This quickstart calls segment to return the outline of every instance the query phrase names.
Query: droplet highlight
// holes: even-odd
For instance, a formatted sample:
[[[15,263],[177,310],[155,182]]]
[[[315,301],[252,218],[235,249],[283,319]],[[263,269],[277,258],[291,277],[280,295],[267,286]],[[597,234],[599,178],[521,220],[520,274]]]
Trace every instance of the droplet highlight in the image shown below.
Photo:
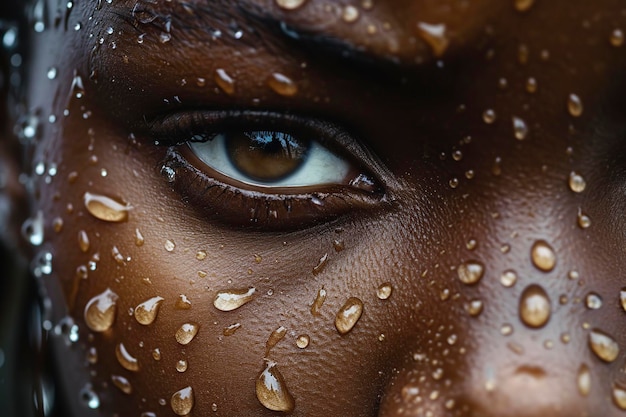
[[[187,416],[191,411],[194,405],[194,395],[192,387],[188,386],[174,393],[171,398],[170,403],[172,409],[174,413],[180,416]]]
[[[153,323],[156,318],[161,304],[165,299],[159,296],[155,296],[143,302],[135,307],[134,311],[134,315],[137,322],[143,325],[149,325]]]
[[[555,253],[553,249],[546,241],[542,240],[537,240],[533,245],[531,249],[531,260],[535,267],[544,272],[548,272],[552,270],[555,266],[556,262],[556,257]]]
[[[295,401],[288,389],[286,383],[275,362],[267,360],[265,369],[261,372],[256,381],[256,394],[259,401],[264,407],[272,411],[287,412],[291,412],[295,406]]]
[[[186,345],[190,343],[194,338],[198,332],[200,326],[196,323],[185,323],[176,331],[175,336],[177,342],[182,345]]]
[[[550,318],[551,314],[551,304],[547,294],[543,288],[536,284],[532,284],[524,289],[520,298],[519,309],[519,316],[523,323],[529,327],[534,328],[539,328],[544,326]]]
[[[341,335],[345,335],[352,330],[362,315],[364,306],[362,301],[358,298],[354,297],[350,297],[338,311],[335,318],[335,326],[337,330]]]
[[[132,208],[131,206],[123,204],[109,197],[86,192],[83,198],[84,204],[88,212],[97,219],[109,222],[123,222],[128,220],[128,213]]]
[[[619,356],[619,347],[616,341],[610,336],[604,332],[598,329],[592,329],[589,334],[589,345],[591,349],[597,357],[606,362],[612,362]]]
[[[214,305],[218,310],[226,312],[235,310],[252,300],[256,291],[255,287],[250,287],[246,289],[233,289],[218,291],[214,300]]]
[[[108,288],[105,291],[93,297],[86,305],[84,312],[84,316],[85,322],[90,329],[95,332],[103,332],[111,328],[116,316],[116,304],[119,296]]]
[[[484,273],[484,268],[483,264],[477,261],[469,261],[461,264],[457,269],[457,273],[459,280],[465,284],[469,285],[476,284],[483,277]]]

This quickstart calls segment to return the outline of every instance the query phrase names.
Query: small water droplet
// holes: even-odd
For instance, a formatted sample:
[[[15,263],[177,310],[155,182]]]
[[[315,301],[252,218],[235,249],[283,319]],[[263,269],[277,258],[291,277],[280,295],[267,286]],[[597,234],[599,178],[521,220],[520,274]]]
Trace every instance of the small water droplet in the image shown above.
[[[580,228],[583,229],[589,228],[591,224],[591,220],[589,216],[585,214],[579,209],[577,216],[577,223]]]
[[[476,283],[483,277],[484,273],[484,268],[483,264],[477,261],[469,261],[460,265],[457,269],[458,278],[465,284],[471,285]]]
[[[589,343],[591,350],[595,353],[597,357],[606,362],[613,362],[618,357],[619,351],[619,346],[613,338],[599,329],[592,329],[589,334]]]
[[[431,24],[423,22],[418,22],[417,27],[419,36],[431,47],[433,53],[436,57],[440,57],[444,54],[448,47],[450,42],[446,32],[446,24]]]
[[[386,282],[382,284],[377,288],[376,294],[379,299],[384,300],[388,299],[391,296],[393,289],[392,285],[388,282]]]
[[[284,326],[280,326],[272,332],[268,338],[266,342],[266,349],[265,356],[268,356],[270,351],[277,343],[283,339],[286,334],[287,330]]]
[[[483,303],[480,299],[475,299],[470,301],[470,302],[466,304],[466,309],[469,315],[475,317],[481,314],[483,310]]]
[[[155,296],[143,302],[135,307],[134,312],[135,319],[142,325],[149,325],[153,323],[157,316],[160,305],[164,299],[159,296]]]
[[[117,359],[121,366],[130,371],[135,372],[139,371],[139,364],[137,359],[131,355],[129,353],[123,343],[119,343],[116,347],[115,353]]]
[[[567,102],[567,109],[570,115],[574,117],[580,117],[583,112],[583,105],[582,101],[578,95],[574,94],[569,94]]]
[[[43,243],[44,237],[44,218],[43,211],[38,210],[34,217],[28,219],[22,224],[21,232],[24,237],[31,245],[35,246],[39,246]]]
[[[343,8],[342,17],[343,21],[344,21],[348,23],[352,23],[356,21],[359,17],[360,15],[359,10],[355,7],[351,5],[348,5]]]
[[[342,335],[344,335],[351,331],[360,318],[363,312],[363,302],[359,299],[355,297],[350,297],[338,311],[335,318],[335,326],[338,332]]]
[[[84,195],[84,204],[88,212],[96,218],[108,222],[125,222],[128,218],[128,211],[133,208],[128,205],[122,204],[115,200],[109,197],[86,192]]]
[[[176,370],[180,373],[182,373],[186,371],[188,367],[188,364],[186,360],[182,359],[180,360],[178,360],[176,364]]]
[[[191,411],[194,405],[194,395],[192,387],[188,386],[176,392],[172,395],[170,403],[171,407],[175,414],[182,416],[187,416]]]
[[[301,349],[305,349],[309,345],[310,341],[310,337],[307,335],[305,334],[301,334],[303,335],[299,335],[296,340],[296,346]]]
[[[130,383],[125,377],[118,375],[112,375],[111,378],[113,385],[117,387],[119,390],[128,395],[132,394],[132,387]]]
[[[207,252],[203,250],[201,250],[196,253],[196,259],[199,260],[204,260],[207,256]]]
[[[535,93],[537,90],[537,82],[535,78],[531,77],[529,77],[526,82],[525,88],[528,93]]]
[[[523,140],[527,137],[529,129],[525,121],[519,117],[513,116],[512,119],[513,129],[515,138],[519,140]]]
[[[84,230],[80,230],[78,234],[78,243],[80,250],[84,253],[88,252],[90,245],[90,243],[89,238],[87,234]]]
[[[175,308],[181,310],[187,310],[191,308],[192,307],[191,302],[186,295],[182,294],[179,294],[179,296],[176,301]]]
[[[200,326],[196,323],[185,323],[176,331],[175,336],[177,342],[182,345],[186,345],[190,343],[194,338],[198,332]]]
[[[512,334],[513,332],[513,326],[507,323],[506,323],[502,325],[500,329],[500,333],[504,336],[508,336]]]
[[[496,120],[496,114],[494,110],[492,109],[488,109],[483,112],[482,118],[483,116],[483,121],[487,124],[493,124]]]
[[[624,34],[622,30],[620,29],[614,29],[611,33],[611,34],[609,38],[610,44],[615,47],[619,47],[623,45],[624,41]]]
[[[95,347],[90,347],[87,351],[86,358],[87,362],[92,365],[96,364],[98,361],[98,355],[97,351]]]
[[[99,396],[94,392],[91,384],[86,384],[81,390],[79,394],[80,400],[84,405],[91,409],[99,409],[100,403]]]
[[[322,287],[318,292],[316,297],[312,305],[311,306],[311,314],[315,316],[319,316],[320,314],[320,310],[324,303],[326,298],[327,293],[325,289]],[[625,309],[626,311],[626,306]]]
[[[219,291],[216,295],[213,304],[218,310],[226,312],[237,309],[252,300],[256,291],[255,287],[250,287],[246,289],[231,289]]]
[[[168,239],[167,239],[164,244],[164,249],[165,247],[166,251],[171,252],[175,249],[176,246],[174,242]]]
[[[306,1],[307,0],[276,0],[276,4],[281,8],[287,10],[294,10],[303,6]]]
[[[135,245],[139,247],[143,246],[143,245],[145,242],[145,240],[142,234],[138,228],[136,228],[135,231]]]
[[[160,361],[161,359],[161,353],[159,348],[154,348],[152,352],[152,356],[155,361]]]
[[[47,72],[47,78],[50,80],[54,80],[57,76],[57,72],[58,74],[57,68],[53,67],[50,67]]]
[[[569,188],[573,191],[577,193],[580,193],[584,191],[586,187],[586,182],[582,176],[578,174],[574,171],[572,171],[569,176],[568,181]]]
[[[471,251],[474,250],[477,246],[477,240],[475,239],[469,239],[466,243],[466,248]]]
[[[235,86],[236,84],[234,79],[222,68],[215,69],[214,77],[214,81],[222,91],[229,95],[233,95],[235,92]]]
[[[543,288],[536,284],[532,284],[524,289],[520,298],[519,309],[520,318],[524,324],[532,328],[539,328],[544,326],[550,318],[551,314],[551,305],[547,294]]]
[[[459,182],[458,178],[455,177],[449,180],[449,186],[454,189],[456,189],[459,185],[460,182]]]
[[[86,305],[84,312],[84,318],[87,325],[93,332],[103,332],[110,329],[115,319],[116,311],[116,305],[118,298],[117,294],[107,288],[105,291],[93,297]]]
[[[517,279],[517,275],[515,271],[512,270],[508,270],[503,272],[500,278],[500,281],[503,286],[507,287],[511,287],[516,283]]]
[[[591,378],[590,374],[589,369],[586,364],[582,364],[578,370],[577,379],[577,384],[579,393],[583,396],[587,396],[589,394],[591,386]]]
[[[585,300],[585,304],[588,309],[596,310],[601,308],[603,303],[601,298],[597,293],[591,292],[586,295]]]
[[[275,362],[267,360],[265,367],[256,380],[256,394],[258,399],[263,406],[272,411],[291,412],[295,406],[295,402],[292,396],[287,389],[286,383]]]
[[[531,249],[531,259],[533,263],[538,269],[542,271],[547,272],[551,271],[555,267],[556,261],[556,256],[553,249],[546,241],[542,240],[537,240],[533,245]]]
[[[525,12],[531,8],[534,3],[534,0],[514,0],[514,6],[517,11],[521,12]]]
[[[241,324],[239,323],[235,323],[223,329],[223,335],[226,336],[230,336],[234,334],[240,327],[241,329]]]
[[[289,97],[293,96],[297,94],[298,90],[297,86],[292,79],[283,74],[279,73],[272,73],[267,82],[269,87],[275,92],[280,95]]]

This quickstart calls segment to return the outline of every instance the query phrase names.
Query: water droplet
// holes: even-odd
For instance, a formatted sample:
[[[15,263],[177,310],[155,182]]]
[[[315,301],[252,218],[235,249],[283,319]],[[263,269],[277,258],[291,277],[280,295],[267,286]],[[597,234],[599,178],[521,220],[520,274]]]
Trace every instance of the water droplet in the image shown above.
[[[50,80],[54,80],[57,76],[58,71],[57,70],[55,67],[50,67],[47,72],[47,78]]]
[[[503,272],[500,278],[500,281],[503,286],[507,287],[511,287],[516,283],[517,279],[517,275],[515,271],[512,270],[508,270]]]
[[[125,377],[117,375],[112,375],[111,378],[113,385],[117,387],[119,389],[124,393],[128,395],[132,394],[132,387],[130,383]]]
[[[88,212],[96,218],[108,222],[122,222],[128,220],[128,211],[133,208],[131,206],[122,204],[115,200],[109,197],[86,192],[84,195],[84,204]]]
[[[159,348],[155,348],[152,352],[152,356],[155,361],[160,361],[161,359],[161,353]]]
[[[602,298],[597,294],[593,292],[591,292],[585,296],[585,304],[588,309],[592,309],[594,310],[598,309],[602,307]]]
[[[555,267],[556,261],[556,256],[553,249],[546,241],[542,240],[537,240],[533,245],[531,249],[531,259],[533,263],[538,269],[542,271],[547,272],[551,271]]]
[[[593,329],[589,334],[589,343],[591,350],[595,353],[597,357],[606,362],[613,362],[617,357],[619,353],[619,347],[616,341],[611,337],[609,335],[598,329]]]
[[[419,22],[417,25],[419,36],[431,47],[433,54],[437,57],[443,56],[449,45],[449,40],[447,36],[445,24],[431,24],[423,22]]]
[[[578,117],[582,115],[583,111],[583,105],[582,101],[578,95],[574,94],[569,94],[567,102],[567,109],[570,115],[574,117]]]
[[[340,252],[344,250],[345,248],[345,244],[343,240],[341,239],[334,239],[333,242],[333,247],[336,252]]]
[[[118,246],[113,246],[111,251],[111,255],[112,257],[118,265],[123,266],[125,265],[125,259],[123,255],[122,255],[117,247]]]
[[[508,336],[512,334],[513,332],[513,326],[507,323],[506,323],[502,325],[500,329],[500,333],[504,336]]]
[[[589,369],[586,364],[582,364],[578,370],[577,379],[577,384],[579,392],[582,396],[586,396],[589,394],[591,386],[591,378],[590,374]]]
[[[187,310],[191,308],[192,307],[191,302],[186,295],[182,294],[181,293],[176,301],[175,308],[181,310]]]
[[[294,10],[302,6],[306,1],[307,0],[276,0],[276,4],[281,8],[287,10]]]
[[[622,288],[620,291],[620,302],[622,307],[625,312],[626,310],[626,288]]]
[[[550,318],[551,314],[551,305],[547,294],[541,286],[534,284],[532,284],[524,289],[520,298],[519,309],[520,318],[525,325],[534,328],[539,328],[544,326]]]
[[[180,360],[178,360],[176,364],[176,370],[180,373],[182,373],[186,371],[188,367],[188,364],[186,360],[182,359]]]
[[[626,387],[616,384],[614,384],[612,388],[612,397],[613,401],[617,407],[623,410],[626,410]]]
[[[577,216],[577,223],[580,228],[583,229],[589,228],[591,224],[591,220],[589,216],[585,214],[579,209]]]
[[[178,343],[182,345],[186,345],[190,343],[194,338],[198,332],[200,326],[196,323],[185,323],[175,332],[175,337]]]
[[[196,253],[196,259],[199,260],[204,260],[207,256],[207,252],[203,250],[201,250]]]
[[[483,303],[481,300],[475,299],[473,300],[472,300],[466,305],[466,309],[469,315],[475,317],[481,314],[483,310]]]
[[[44,218],[43,211],[38,210],[34,217],[26,220],[22,225],[21,232],[23,236],[31,245],[35,246],[39,246],[43,243],[44,237]]]
[[[165,247],[166,251],[171,252],[175,249],[176,246],[174,242],[168,239],[169,240],[166,240],[164,244],[164,249]]]
[[[272,411],[291,412],[295,406],[295,402],[287,388],[284,378],[277,367],[277,363],[267,360],[265,368],[259,375],[256,381],[256,394],[258,399],[263,406]]]
[[[253,286],[246,289],[232,289],[219,291],[216,295],[213,304],[218,310],[226,312],[234,310],[251,301],[254,297],[256,289]]]
[[[355,7],[351,5],[346,5],[348,6],[345,6],[342,13],[342,20],[348,23],[352,23],[356,21],[359,17],[360,15],[359,10]]]
[[[233,95],[235,92],[235,81],[223,68],[219,68],[215,70],[214,76],[214,80],[220,89],[229,95]]]
[[[92,365],[96,364],[98,361],[98,355],[97,351],[95,347],[90,347],[87,351],[86,358],[87,362]]]
[[[234,334],[240,327],[241,329],[241,324],[239,323],[235,323],[223,329],[223,335],[226,336],[230,336]]]
[[[519,140],[523,140],[527,137],[528,133],[529,130],[527,125],[524,120],[518,117],[514,116],[512,118],[513,129],[515,138]]]
[[[451,188],[456,189],[458,187],[459,183],[459,182],[458,178],[455,177],[449,180],[449,185]]]
[[[272,73],[268,80],[268,86],[275,92],[280,95],[289,97],[293,96],[297,94],[298,90],[297,86],[292,79],[280,73]]]
[[[300,335],[299,335],[296,340],[296,346],[301,349],[307,348],[310,342],[310,338],[308,335],[304,334]]]
[[[135,372],[139,371],[139,364],[137,359],[131,355],[129,353],[123,343],[119,343],[116,347],[115,353],[117,359],[121,366],[130,371]]]
[[[363,310],[363,302],[359,299],[355,297],[350,297],[338,311],[335,318],[335,326],[338,332],[342,335],[344,335],[351,331],[361,317]]]
[[[611,33],[611,34],[609,38],[610,44],[615,47],[619,47],[623,45],[624,41],[624,34],[622,30],[620,29],[614,29]]]
[[[114,292],[107,288],[105,291],[93,297],[86,305],[84,312],[84,318],[87,325],[93,332],[103,332],[110,329],[115,319],[116,311],[116,303],[119,297]]]
[[[514,0],[514,6],[516,10],[520,12],[524,12],[530,9],[534,3],[534,0]]]
[[[466,248],[471,251],[474,250],[477,246],[477,240],[475,239],[469,239],[466,243]]]
[[[578,174],[574,171],[572,171],[569,176],[568,182],[569,188],[573,191],[577,193],[580,193],[584,191],[586,187],[586,182],[582,176]]]
[[[320,314],[320,310],[324,303],[326,298],[327,293],[325,289],[322,287],[318,292],[316,297],[312,305],[311,306],[311,314],[315,316],[319,316]],[[625,292],[626,294],[626,289]],[[625,309],[626,311],[626,306]]]
[[[377,288],[376,294],[379,299],[384,300],[388,299],[391,296],[393,289],[392,285],[388,282],[386,282],[382,284]]]
[[[84,85],[82,79],[82,78],[75,70],[74,75],[71,87],[71,94],[77,99],[81,99],[85,94],[85,90]]]
[[[135,319],[142,325],[149,325],[153,323],[157,316],[160,305],[164,299],[159,296],[155,296],[143,302],[135,307],[134,312]]]
[[[266,342],[266,351],[265,356],[268,356],[270,351],[279,341],[283,339],[286,334],[287,330],[284,326],[280,326],[272,332],[268,338]]]
[[[477,261],[469,261],[460,265],[457,269],[458,278],[465,284],[471,285],[476,283],[483,277],[484,273],[484,268],[483,264]]]
[[[488,109],[484,111],[482,117],[483,117],[483,121],[487,124],[492,124],[495,122],[496,118],[496,114],[494,110],[492,109]]]
[[[135,245],[139,247],[143,246],[143,245],[145,242],[145,240],[142,234],[138,228],[136,228],[135,231]]]
[[[84,230],[80,230],[78,234],[78,243],[80,250],[84,253],[88,252],[90,245],[90,243],[89,238],[87,234]]]
[[[322,272],[324,269],[328,261],[329,257],[327,253],[325,253],[319,260],[317,265],[313,268],[312,272],[315,276],[316,275]]]
[[[93,390],[91,384],[86,384],[81,390],[79,394],[80,400],[84,405],[91,409],[98,409],[100,405],[100,401],[98,396]]]
[[[535,78],[531,77],[527,79],[525,87],[527,92],[530,93],[535,93],[537,90],[537,82]]]
[[[191,411],[194,405],[194,396],[192,387],[188,386],[176,392],[172,395],[170,403],[171,407],[175,414],[182,416],[187,416]]]

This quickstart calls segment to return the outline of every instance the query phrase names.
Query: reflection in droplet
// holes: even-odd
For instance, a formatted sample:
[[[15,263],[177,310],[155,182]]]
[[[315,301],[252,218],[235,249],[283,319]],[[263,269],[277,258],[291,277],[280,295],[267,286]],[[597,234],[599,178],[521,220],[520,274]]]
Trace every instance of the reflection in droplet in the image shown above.
[[[477,261],[469,261],[460,265],[457,269],[458,278],[465,284],[471,285],[476,283],[483,277],[484,273],[484,268],[483,264]]]
[[[597,357],[606,362],[613,362],[617,357],[619,353],[619,346],[613,338],[599,329],[593,329],[589,334],[589,343],[591,350],[595,353]]]
[[[363,302],[359,299],[355,297],[350,297],[338,311],[335,318],[335,326],[338,332],[342,335],[344,335],[351,331],[360,318],[363,312]]]
[[[113,385],[117,387],[119,390],[128,395],[132,394],[132,387],[129,381],[125,377],[118,375],[112,375],[111,378]]]
[[[182,416],[187,416],[191,411],[194,405],[194,396],[193,389],[189,386],[176,392],[172,395],[170,403],[171,407],[175,414]]]
[[[275,362],[271,361],[267,361],[266,366],[259,375],[256,381],[256,395],[261,404],[269,410],[285,412],[290,412],[294,409],[295,405],[294,399],[288,390],[286,383]]]
[[[196,323],[185,323],[175,332],[175,337],[178,343],[182,345],[186,345],[190,343],[194,338],[198,332],[200,326]]]
[[[393,289],[392,285],[388,282],[386,282],[382,284],[377,288],[376,294],[379,299],[384,300],[388,299],[391,296]]]
[[[539,328],[544,326],[550,318],[551,314],[551,305],[547,294],[543,288],[536,284],[532,284],[524,289],[520,298],[519,309],[520,318],[524,324],[532,328]]]
[[[292,79],[280,73],[272,73],[267,82],[269,87],[275,92],[280,95],[289,97],[293,96],[297,94],[298,90],[297,86]]]
[[[447,36],[445,24],[431,24],[423,22],[419,22],[417,25],[419,35],[431,48],[435,56],[439,57],[443,55],[449,46],[449,40]]]
[[[582,115],[583,111],[583,105],[582,101],[578,95],[574,94],[569,94],[567,102],[567,108],[570,115],[574,117],[578,117]]]
[[[283,339],[286,334],[287,330],[284,326],[280,326],[272,332],[268,338],[266,342],[266,351],[265,356],[268,356],[270,351],[279,341]]]
[[[90,329],[95,332],[103,332],[110,329],[115,319],[116,311],[116,303],[119,297],[114,292],[107,288],[105,291],[93,297],[86,305],[84,312],[84,316],[85,322]]]
[[[130,371],[137,372],[139,369],[139,364],[137,359],[131,355],[129,353],[123,343],[119,343],[116,347],[115,354],[116,352],[116,357],[121,366]]]
[[[312,305],[311,306],[311,314],[315,316],[321,315],[320,314],[320,310],[324,303],[327,295],[326,290],[322,287],[318,292],[316,297]],[[626,306],[625,309],[626,311]]]
[[[157,316],[160,305],[164,299],[159,296],[155,296],[143,302],[135,307],[134,311],[134,315],[136,319],[140,324],[144,325],[148,325],[154,322]]]
[[[556,257],[555,253],[553,249],[546,241],[542,240],[537,240],[533,245],[531,249],[531,259],[533,263],[538,269],[542,271],[547,272],[551,271],[554,267],[556,263]]]
[[[580,193],[584,191],[586,187],[586,182],[584,178],[580,175],[573,171],[572,171],[569,176],[568,181],[569,188],[573,191],[577,193]]]
[[[109,222],[122,222],[128,220],[128,211],[133,208],[131,206],[122,204],[115,200],[109,197],[86,192],[83,198],[85,207],[89,213],[98,219]]]
[[[254,294],[256,290],[253,286],[246,289],[232,289],[219,291],[216,295],[214,301],[214,305],[218,310],[226,312],[234,310],[249,302],[254,298]]]
[[[578,370],[577,379],[577,384],[579,393],[583,396],[587,396],[589,394],[591,386],[591,378],[589,369],[586,364],[582,364]]]

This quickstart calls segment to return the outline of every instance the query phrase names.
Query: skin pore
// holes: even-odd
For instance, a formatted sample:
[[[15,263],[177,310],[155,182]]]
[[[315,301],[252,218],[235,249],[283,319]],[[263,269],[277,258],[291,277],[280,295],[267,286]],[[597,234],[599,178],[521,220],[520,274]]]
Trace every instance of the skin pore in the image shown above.
[[[25,232],[40,293],[53,307],[43,310],[58,399],[72,416],[230,416],[526,416],[618,416],[626,411],[626,323],[621,301],[626,241],[624,184],[626,160],[623,70],[626,60],[622,43],[626,12],[620,1],[375,0],[362,2],[298,0],[101,0],[63,4],[50,0],[32,6],[28,51],[24,57],[21,111],[7,124],[3,155],[10,155],[12,142],[20,139],[28,162],[12,174],[28,173],[27,196],[14,204],[28,206]],[[290,156],[306,148],[297,169],[290,158],[262,160],[263,150],[245,158],[269,136]],[[280,184],[256,178],[271,168]],[[305,183],[288,181],[297,170],[304,172]],[[217,156],[222,145],[229,149],[231,161]]]

